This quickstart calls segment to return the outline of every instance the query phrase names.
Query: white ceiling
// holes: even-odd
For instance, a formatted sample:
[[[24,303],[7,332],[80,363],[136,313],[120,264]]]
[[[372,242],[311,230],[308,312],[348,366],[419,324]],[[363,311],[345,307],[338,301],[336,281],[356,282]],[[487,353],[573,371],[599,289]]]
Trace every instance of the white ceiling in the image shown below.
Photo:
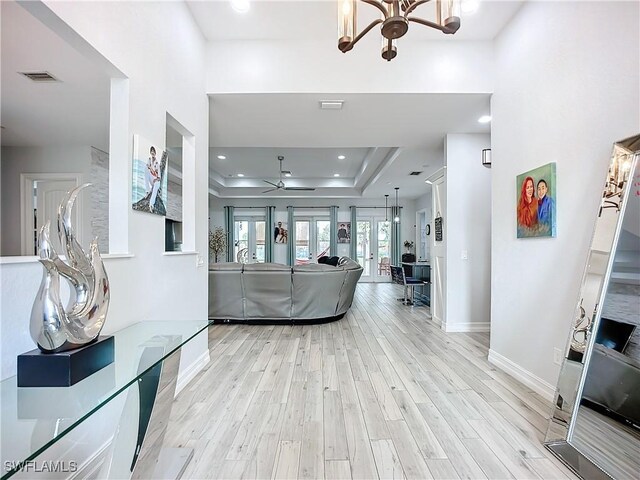
[[[104,72],[97,69],[80,54],[15,2],[1,1],[0,5],[1,13],[1,95],[2,146],[39,146],[90,145],[108,151],[109,120],[109,100],[110,80]],[[53,83],[36,83],[17,72],[46,71],[62,81]]]
[[[243,14],[236,13],[228,0],[217,1],[191,1],[187,2],[198,25],[206,38],[211,41],[247,39],[256,40],[299,39],[324,40],[337,43],[337,0],[289,0],[285,1],[271,0],[250,0],[251,4],[250,10]],[[482,0],[476,13],[463,15],[461,20],[462,28],[454,35],[445,37],[456,41],[493,39],[522,5],[523,0]],[[445,36],[441,32],[412,22],[406,37],[402,41],[442,40]],[[379,16],[379,11],[371,6],[359,2],[358,7],[358,24],[360,29]],[[433,2],[417,7],[414,13],[418,17],[433,21],[435,17]]]
[[[448,133],[489,133],[490,126],[476,123],[479,116],[490,113],[489,95],[351,94],[236,94],[214,95],[210,97],[210,165],[212,190],[222,197],[260,197],[264,188],[261,178],[273,179],[277,174],[276,156],[282,153],[287,159],[284,167],[295,174],[284,182],[289,186],[317,186],[316,192],[278,192],[267,194],[272,196],[377,197],[393,193],[393,187],[400,186],[400,197],[415,198],[429,191],[423,180],[443,166],[444,136]],[[233,10],[229,0],[209,2],[187,2],[194,17],[208,41],[235,40],[293,40],[300,39],[336,42],[336,0],[318,1],[286,1],[252,0],[250,11],[242,15]],[[475,14],[463,15],[461,29],[453,36],[444,36],[441,32],[413,23],[403,42],[439,40],[489,40],[495,37],[523,4],[520,0],[502,2],[484,0]],[[358,7],[360,29],[377,16],[377,9],[359,2]],[[340,112],[319,110],[319,100],[345,100],[344,107]],[[434,4],[426,4],[416,10],[416,16],[434,19]],[[340,164],[336,154],[353,148],[367,154],[351,155]],[[215,158],[221,152],[228,156],[224,162]],[[421,171],[419,176],[409,176],[410,171]],[[342,174],[339,179],[331,178],[335,172]],[[242,172],[245,178],[233,177]]]
[[[272,180],[278,176],[277,155],[285,155],[284,170],[292,170],[293,176],[285,181],[286,186],[301,186],[318,187],[314,192],[273,192],[270,196],[367,197],[382,197],[385,193],[393,194],[393,187],[399,186],[401,198],[415,198],[428,192],[424,180],[444,165],[444,136],[448,133],[489,133],[491,127],[477,123],[477,118],[490,112],[489,94],[250,94],[210,95],[210,185],[221,197],[260,197],[265,189],[263,178]],[[320,110],[318,101],[331,98],[344,100],[343,110]],[[421,171],[419,176],[409,176],[410,171]],[[341,153],[347,157],[343,162],[336,158]],[[219,154],[227,155],[227,160],[217,160]],[[236,173],[243,173],[245,178],[236,178]],[[340,178],[333,178],[333,173],[341,173]]]

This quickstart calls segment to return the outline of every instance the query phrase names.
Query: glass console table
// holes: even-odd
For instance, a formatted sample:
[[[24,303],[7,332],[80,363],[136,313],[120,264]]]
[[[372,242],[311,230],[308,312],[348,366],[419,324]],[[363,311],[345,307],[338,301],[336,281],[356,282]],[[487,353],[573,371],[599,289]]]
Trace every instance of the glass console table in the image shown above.
[[[174,397],[182,346],[208,327],[208,320],[176,322],[140,322],[115,333],[115,359],[113,363],[71,387],[18,388],[15,376],[0,382],[0,455],[2,462],[2,478],[67,478],[72,472],[92,473],[98,478],[175,478],[181,474],[193,452],[164,448],[164,437]]]

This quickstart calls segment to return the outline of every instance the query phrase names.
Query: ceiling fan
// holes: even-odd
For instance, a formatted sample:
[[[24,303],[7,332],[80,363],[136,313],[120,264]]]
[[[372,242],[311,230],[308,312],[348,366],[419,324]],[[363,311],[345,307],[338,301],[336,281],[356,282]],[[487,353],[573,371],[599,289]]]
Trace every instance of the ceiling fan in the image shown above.
[[[307,187],[286,187],[282,179],[283,167],[282,163],[285,157],[282,156],[277,156],[279,163],[280,161],[279,176],[279,181],[277,184],[264,179],[263,181],[273,186],[275,188],[272,188],[261,193],[266,193],[271,192],[275,190],[300,191],[315,191],[315,188]]]

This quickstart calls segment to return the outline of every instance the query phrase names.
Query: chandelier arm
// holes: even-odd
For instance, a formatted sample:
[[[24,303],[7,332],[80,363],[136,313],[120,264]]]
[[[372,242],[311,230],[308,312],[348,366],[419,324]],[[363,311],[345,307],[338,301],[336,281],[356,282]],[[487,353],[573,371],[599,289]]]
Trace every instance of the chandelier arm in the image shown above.
[[[383,22],[383,20],[381,19],[377,19],[372,22],[362,31],[354,38],[355,39],[348,44],[347,44],[343,52],[346,52],[353,48],[354,45],[363,37],[374,27],[379,24]]]
[[[416,17],[407,17],[407,21],[412,22],[418,23],[429,27],[437,29],[447,34],[448,30],[448,29],[436,23]]]
[[[406,18],[407,14],[408,15],[419,6],[423,4],[427,3],[432,0],[417,0],[417,1],[413,3],[406,9],[404,14]]]
[[[373,6],[379,9],[383,15],[385,19],[387,18],[388,14],[387,9],[377,0],[361,0],[362,2]]]

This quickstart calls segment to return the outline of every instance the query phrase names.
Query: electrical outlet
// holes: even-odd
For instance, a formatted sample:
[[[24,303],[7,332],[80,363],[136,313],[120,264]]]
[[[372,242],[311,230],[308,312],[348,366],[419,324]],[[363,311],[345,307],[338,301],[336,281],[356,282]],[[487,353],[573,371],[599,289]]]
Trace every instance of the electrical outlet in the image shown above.
[[[200,267],[204,265],[204,260],[202,255],[198,254],[197,257],[196,267]]]
[[[557,365],[561,365],[563,357],[562,352],[563,351],[559,348],[554,348],[554,363]]]

